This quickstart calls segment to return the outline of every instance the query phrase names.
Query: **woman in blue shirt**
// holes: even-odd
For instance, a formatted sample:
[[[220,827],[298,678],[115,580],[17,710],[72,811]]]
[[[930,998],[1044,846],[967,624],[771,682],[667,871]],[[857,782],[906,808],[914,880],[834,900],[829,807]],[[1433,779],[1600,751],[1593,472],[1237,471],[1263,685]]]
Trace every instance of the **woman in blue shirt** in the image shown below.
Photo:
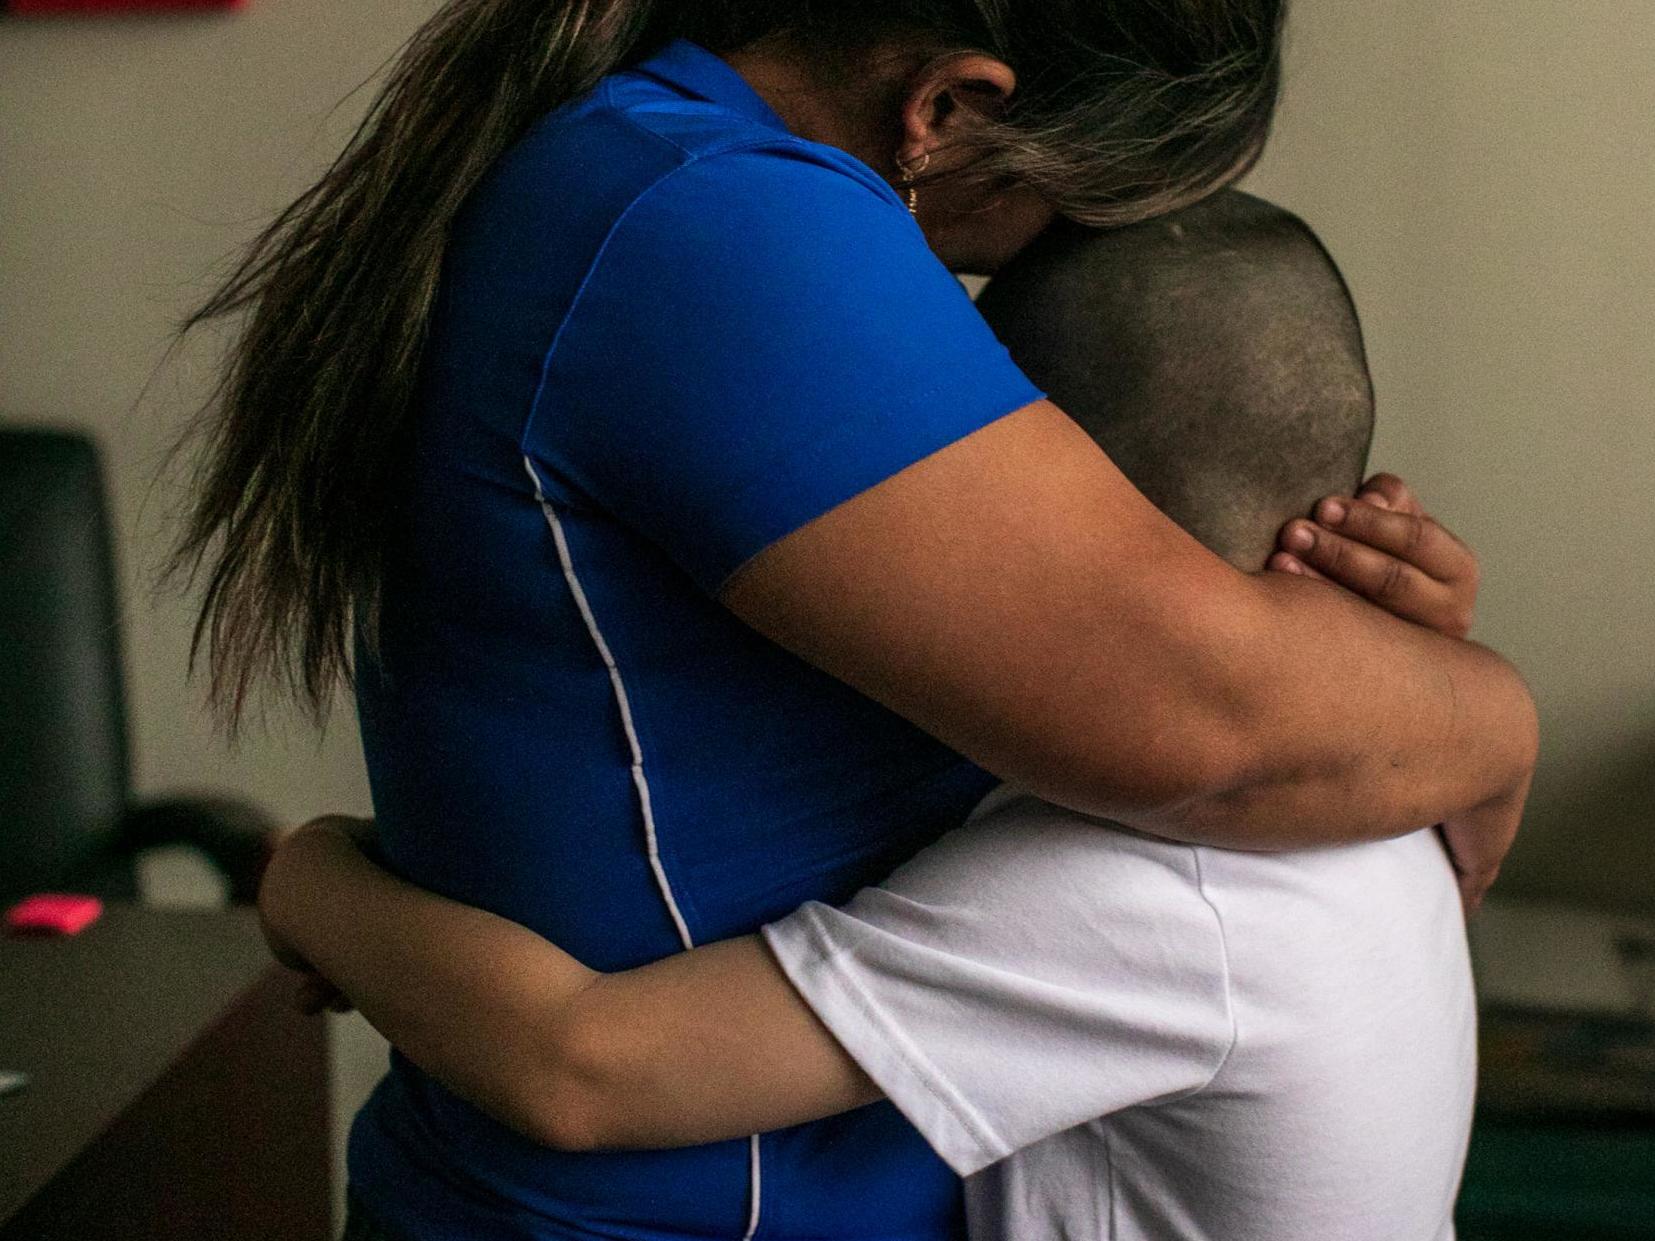
[[[223,378],[199,503],[181,556],[208,566],[202,628],[219,696],[236,709],[261,675],[278,672],[316,707],[352,671],[385,861],[406,880],[521,923],[606,971],[752,930],[807,900],[842,900],[960,821],[997,778],[1019,779],[1050,799],[1170,834],[1263,847],[1393,833],[1441,818],[1459,825],[1465,868],[1497,865],[1527,783],[1533,708],[1502,661],[1302,584],[1237,575],[1154,510],[1009,360],[950,271],[990,272],[1061,213],[1097,226],[1128,222],[1192,201],[1240,175],[1260,150],[1278,89],[1279,0],[1104,4],[1037,0],[654,4],[641,0],[454,0],[417,34],[350,149],[255,245],[240,270],[191,323],[248,305],[252,318]],[[399,1238],[844,1237],[939,1241],[958,1229],[957,1182],[888,1103],[751,1139],[659,1153],[562,1153],[531,1144],[396,1054],[349,1139],[352,1191]]]

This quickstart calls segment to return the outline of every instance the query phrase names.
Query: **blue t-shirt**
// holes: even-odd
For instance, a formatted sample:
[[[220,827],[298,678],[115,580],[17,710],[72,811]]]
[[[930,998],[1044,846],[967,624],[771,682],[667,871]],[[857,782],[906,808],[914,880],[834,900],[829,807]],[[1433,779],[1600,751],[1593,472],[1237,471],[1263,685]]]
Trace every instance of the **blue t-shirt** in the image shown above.
[[[386,860],[411,882],[526,925],[603,971],[633,967],[696,944],[750,932],[808,899],[841,901],[959,822],[994,781],[929,735],[754,633],[716,602],[718,586],[758,550],[931,453],[1042,396],[1007,356],[888,183],[841,149],[798,138],[729,65],[696,44],[679,40],[542,119],[488,172],[457,219],[443,270],[420,387],[411,474],[388,502],[404,517],[388,563],[379,653],[358,647],[359,717]],[[401,1237],[424,1239],[747,1237],[935,1241],[960,1235],[958,1182],[889,1103],[748,1140],[661,1152],[560,1154],[516,1136],[393,1052],[389,1071],[353,1124],[347,1162],[354,1192]]]

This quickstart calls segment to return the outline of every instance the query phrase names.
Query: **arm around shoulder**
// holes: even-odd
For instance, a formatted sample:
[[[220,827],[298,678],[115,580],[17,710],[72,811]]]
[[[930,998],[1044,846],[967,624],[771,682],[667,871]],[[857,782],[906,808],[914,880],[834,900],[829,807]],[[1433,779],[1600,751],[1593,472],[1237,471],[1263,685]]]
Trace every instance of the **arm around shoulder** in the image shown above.
[[[1512,792],[1534,764],[1533,704],[1513,669],[1487,649],[1433,634],[1313,582],[1236,571],[1155,509],[1061,409],[1040,400],[946,447],[765,548],[723,586],[723,601],[751,626],[916,723],[989,770],[1061,804],[1182,840],[1263,849],[1384,837],[1448,820]]]

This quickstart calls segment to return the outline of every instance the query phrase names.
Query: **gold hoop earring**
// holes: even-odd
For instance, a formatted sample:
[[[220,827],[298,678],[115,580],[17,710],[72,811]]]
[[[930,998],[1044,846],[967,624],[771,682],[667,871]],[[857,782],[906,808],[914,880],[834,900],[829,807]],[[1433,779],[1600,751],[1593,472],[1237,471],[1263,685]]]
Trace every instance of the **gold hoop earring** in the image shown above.
[[[907,190],[907,206],[910,214],[917,217],[918,193],[914,183],[916,178],[925,172],[930,162],[930,151],[922,151],[917,167],[911,167],[899,157],[896,162],[902,178],[902,183]]]

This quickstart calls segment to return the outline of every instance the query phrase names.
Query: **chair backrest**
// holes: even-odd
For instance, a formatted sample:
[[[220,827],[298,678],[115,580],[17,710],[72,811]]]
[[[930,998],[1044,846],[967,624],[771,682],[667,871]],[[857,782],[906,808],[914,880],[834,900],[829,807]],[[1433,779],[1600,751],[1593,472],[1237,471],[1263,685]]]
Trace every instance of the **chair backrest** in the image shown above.
[[[108,848],[118,831],[129,793],[129,768],[118,608],[109,522],[97,449],[87,437],[69,431],[0,427],[0,899],[59,885]]]

